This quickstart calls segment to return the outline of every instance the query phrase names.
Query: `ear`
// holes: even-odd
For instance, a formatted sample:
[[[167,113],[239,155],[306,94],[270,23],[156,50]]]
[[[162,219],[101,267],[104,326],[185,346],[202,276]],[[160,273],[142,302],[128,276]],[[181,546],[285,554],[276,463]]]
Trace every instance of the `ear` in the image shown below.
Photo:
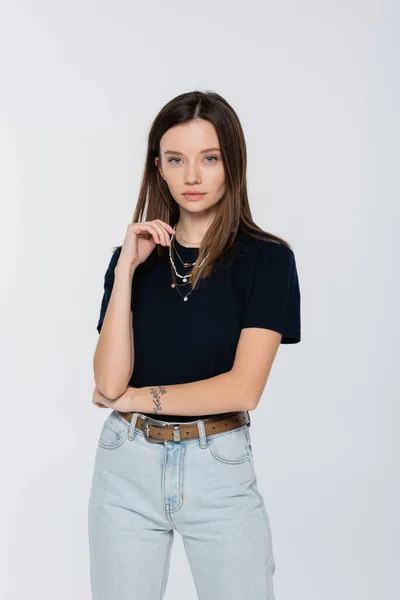
[[[155,159],[155,164],[162,178],[164,179],[164,178],[163,174],[159,157],[157,156]]]

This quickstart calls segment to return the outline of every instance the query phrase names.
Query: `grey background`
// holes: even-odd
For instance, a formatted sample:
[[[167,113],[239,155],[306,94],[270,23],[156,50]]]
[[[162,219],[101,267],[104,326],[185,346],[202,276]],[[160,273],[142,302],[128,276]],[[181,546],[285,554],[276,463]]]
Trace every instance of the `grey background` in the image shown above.
[[[248,146],[248,180],[253,217],[262,227],[287,239],[295,249],[302,293],[302,343],[280,348],[260,405],[252,414],[252,434],[258,477],[271,522],[276,563],[275,584],[276,600],[394,600],[399,597],[399,465],[398,460],[399,254],[396,236],[399,228],[399,3],[386,1],[220,2],[205,3],[72,1],[36,2],[2,1],[0,5],[1,321],[2,462],[0,594],[9,600],[31,597],[86,600],[90,597],[87,534],[87,501],[95,449],[101,425],[109,412],[92,406],[92,364],[104,274],[112,246],[120,244],[133,214],[143,164],[147,132],[152,119],[169,98],[192,89],[212,89],[223,95],[240,115]],[[197,596],[180,537],[176,535],[166,599]]]

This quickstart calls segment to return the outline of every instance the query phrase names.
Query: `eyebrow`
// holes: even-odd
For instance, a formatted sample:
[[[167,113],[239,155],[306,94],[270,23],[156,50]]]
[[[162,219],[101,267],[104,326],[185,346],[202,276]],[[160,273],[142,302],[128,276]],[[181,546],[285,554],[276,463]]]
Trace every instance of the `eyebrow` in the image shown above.
[[[212,147],[214,148],[210,148],[202,150],[200,153],[201,154],[213,151],[220,151],[220,149],[216,147]],[[163,153],[165,154],[171,154],[182,155],[184,154],[178,151],[168,150]]]

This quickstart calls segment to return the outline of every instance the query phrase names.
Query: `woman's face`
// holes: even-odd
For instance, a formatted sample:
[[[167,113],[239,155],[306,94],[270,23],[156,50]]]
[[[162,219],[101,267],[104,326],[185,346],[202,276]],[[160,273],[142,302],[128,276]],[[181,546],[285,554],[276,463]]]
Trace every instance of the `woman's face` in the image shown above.
[[[225,192],[225,176],[217,134],[213,125],[207,120],[197,119],[187,123],[178,125],[167,130],[160,140],[160,156],[155,161],[161,175],[167,183],[171,194],[180,207],[192,213],[206,211],[216,205],[221,199]],[[194,191],[204,192],[203,196],[190,198],[183,194]]]

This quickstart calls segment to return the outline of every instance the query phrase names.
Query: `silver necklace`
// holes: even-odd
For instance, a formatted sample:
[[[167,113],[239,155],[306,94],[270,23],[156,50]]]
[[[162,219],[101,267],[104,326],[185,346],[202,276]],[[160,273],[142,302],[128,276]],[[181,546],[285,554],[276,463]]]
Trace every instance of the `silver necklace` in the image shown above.
[[[183,284],[179,284],[175,281],[174,277],[174,273],[171,267],[171,273],[173,281],[173,282],[171,285],[171,287],[176,289],[176,290],[183,299],[185,301],[189,300],[188,299],[188,297],[193,290],[193,288],[190,289],[189,293],[183,296],[180,292],[178,288],[179,285],[185,285]]]
[[[189,275],[183,275],[178,272],[175,265],[172,255],[171,251],[172,243],[169,247],[169,255],[171,266],[176,276],[180,278],[185,284],[188,280],[189,276],[193,273],[195,269],[193,269]],[[193,291],[193,287],[189,293],[184,296],[180,293],[178,289],[178,285],[173,282],[170,286],[176,289],[183,299],[185,301],[187,301],[190,294]],[[205,261],[209,254],[208,252],[207,254],[196,268],[200,268]],[[196,265],[196,261],[193,263],[184,263],[184,266],[190,266],[194,267]],[[173,233],[171,240],[173,242],[175,236]]]
[[[185,284],[187,282],[189,275],[183,275],[179,273],[178,272],[172,257],[171,248],[171,244],[169,247],[169,256],[171,264],[177,277],[181,278]],[[190,274],[196,269],[200,268],[205,261],[209,254],[208,252],[207,254],[203,259],[199,265],[192,270]],[[186,263],[190,266],[194,266],[196,265],[196,261],[193,263]],[[174,235],[172,235],[172,240],[174,239]]]
[[[183,261],[177,250],[176,244],[174,241],[173,244],[174,251],[178,257],[183,266],[186,267],[194,266],[196,264],[194,263],[190,263]]]

